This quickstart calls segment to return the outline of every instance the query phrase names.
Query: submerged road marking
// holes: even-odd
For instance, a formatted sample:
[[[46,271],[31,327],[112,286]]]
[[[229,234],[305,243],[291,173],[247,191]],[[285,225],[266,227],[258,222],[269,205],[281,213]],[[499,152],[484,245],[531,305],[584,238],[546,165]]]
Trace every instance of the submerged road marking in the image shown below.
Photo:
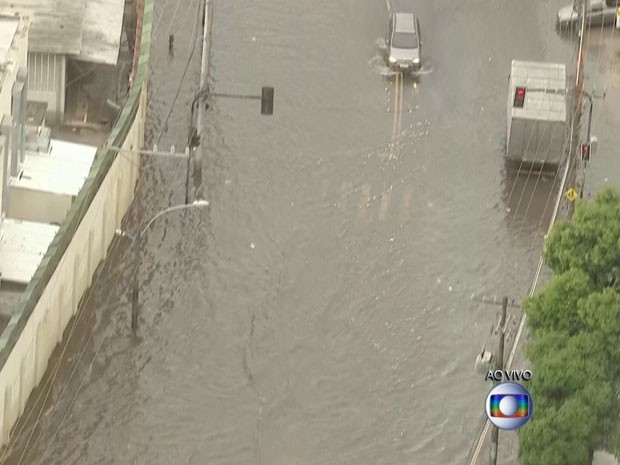
[[[388,210],[392,191],[389,189],[387,190],[381,194],[381,201],[379,215],[379,220],[381,221],[385,221],[387,212]]]
[[[401,214],[401,221],[405,221],[409,219],[410,215],[411,203],[413,192],[413,188],[411,184],[408,184],[405,189],[402,199]]]
[[[341,209],[346,208],[348,198],[353,188],[353,183],[349,181],[344,181],[340,187],[338,202],[337,206]]]
[[[400,135],[400,129],[402,125],[402,114],[403,92],[403,76],[400,72],[395,74],[394,81],[395,90],[394,93],[394,108],[393,129],[390,147],[390,153],[388,159],[391,160],[397,158],[397,154],[395,150],[398,144],[398,140]]]
[[[361,220],[368,221],[368,206],[370,198],[371,187],[370,184],[365,185],[361,191],[361,195],[360,200],[358,207],[359,211],[359,217]]]

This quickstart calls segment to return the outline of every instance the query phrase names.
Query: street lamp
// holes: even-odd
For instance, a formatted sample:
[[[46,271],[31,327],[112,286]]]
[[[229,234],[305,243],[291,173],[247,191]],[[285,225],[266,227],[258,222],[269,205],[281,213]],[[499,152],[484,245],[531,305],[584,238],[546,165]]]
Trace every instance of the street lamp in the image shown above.
[[[132,291],[132,308],[131,321],[132,333],[136,334],[138,325],[139,295],[139,274],[141,257],[140,253],[142,240],[145,234],[157,219],[164,215],[174,211],[200,207],[210,206],[208,200],[197,200],[188,204],[182,204],[169,207],[160,211],[149,220],[143,228],[139,229],[135,236],[121,229],[116,230],[116,234],[120,237],[124,237],[131,240],[134,253],[135,269],[133,276]]]

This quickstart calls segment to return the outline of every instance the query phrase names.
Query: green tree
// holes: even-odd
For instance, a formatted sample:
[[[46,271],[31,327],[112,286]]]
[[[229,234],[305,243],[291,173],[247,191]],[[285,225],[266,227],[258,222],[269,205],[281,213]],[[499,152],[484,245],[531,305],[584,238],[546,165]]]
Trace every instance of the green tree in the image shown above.
[[[605,358],[601,355],[602,351],[602,346],[597,334],[591,333],[582,333],[571,338],[565,333],[548,331],[540,334],[526,346],[526,354],[532,365],[534,376],[528,387],[536,400],[540,401],[544,400],[557,406],[562,405],[567,399],[577,394],[594,381],[606,381],[608,377]]]
[[[607,288],[600,292],[592,293],[588,298],[580,300],[578,307],[579,316],[584,325],[586,331],[592,334],[596,340],[595,344],[600,347],[601,357],[606,359],[606,369],[610,377],[618,383],[620,383],[620,342],[620,294],[613,288]]]
[[[586,428],[572,429],[567,427],[570,423],[565,422],[587,417],[588,413],[587,408],[571,402],[562,407],[563,412],[556,408],[551,408],[544,411],[535,410],[531,421],[519,431],[520,438],[519,465],[590,465],[589,457],[591,453],[588,441],[589,432]]]
[[[616,422],[610,430],[610,432],[608,435],[605,449],[610,453],[614,454],[617,459],[620,459],[620,422]]]
[[[520,432],[520,465],[590,465],[594,449],[604,448],[620,456],[620,407],[617,390],[620,383],[620,269],[620,193],[612,189],[603,190],[591,203],[579,203],[571,222],[556,224],[546,241],[544,256],[546,264],[555,272],[552,281],[542,292],[524,302],[531,336],[526,348],[526,354],[531,362],[534,375],[530,385],[535,404],[533,419]]]
[[[591,203],[578,203],[571,222],[558,223],[553,229],[546,242],[544,257],[546,264],[556,273],[560,274],[569,270],[580,269],[586,272],[594,285],[600,288],[610,285],[614,285],[620,281],[620,193],[613,189],[605,189],[599,193]]]
[[[525,300],[523,307],[528,317],[529,328],[534,334],[540,330],[551,330],[563,332],[571,335],[583,330],[584,326],[577,309],[577,304],[580,299],[587,298],[592,291],[588,275],[584,271],[577,269],[572,269],[555,276],[551,283],[543,291],[531,298]]]
[[[613,415],[613,392],[610,383],[604,382],[592,382],[579,393],[560,405],[541,407],[537,401],[532,419],[526,426],[519,431],[520,439],[520,448],[519,453],[520,465],[590,465],[593,451],[604,445],[605,433],[609,420]]]

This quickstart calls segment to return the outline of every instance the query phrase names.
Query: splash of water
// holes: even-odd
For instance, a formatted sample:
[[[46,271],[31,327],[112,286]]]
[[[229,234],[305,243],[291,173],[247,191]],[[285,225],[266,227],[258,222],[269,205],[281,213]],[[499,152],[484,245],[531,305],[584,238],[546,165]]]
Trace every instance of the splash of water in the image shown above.
[[[368,61],[368,63],[371,69],[378,74],[385,77],[397,75],[399,71],[394,70],[389,67],[386,63],[384,57],[380,55],[376,55]],[[417,71],[408,73],[414,77],[418,77],[423,75],[427,75],[433,72],[433,68],[427,64],[423,64],[421,69]]]

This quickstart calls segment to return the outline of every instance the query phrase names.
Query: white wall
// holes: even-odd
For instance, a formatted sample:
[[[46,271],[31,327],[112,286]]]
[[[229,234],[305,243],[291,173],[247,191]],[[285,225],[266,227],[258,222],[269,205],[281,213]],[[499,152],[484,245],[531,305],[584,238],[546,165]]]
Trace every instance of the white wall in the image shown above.
[[[73,196],[64,194],[55,194],[50,192],[28,188],[17,185],[15,178],[9,179],[9,191],[6,217],[20,220],[56,224],[61,224],[70,208],[74,198]]]
[[[28,65],[28,101],[46,102],[48,105],[46,116],[48,122],[55,123],[60,121],[64,113],[65,99],[66,59],[64,55],[30,52],[27,59]]]
[[[105,257],[116,230],[134,198],[134,190],[139,172],[137,155],[127,152],[122,156],[117,156],[49,282],[27,322],[0,373],[0,445],[6,445],[11,429],[23,411],[31,392],[41,380],[47,368],[48,360],[57,344],[62,340],[63,332],[71,317],[76,313],[80,299],[91,283],[94,271]],[[143,86],[137,115],[122,147],[131,150],[138,150],[143,144],[146,109],[146,86]]]

